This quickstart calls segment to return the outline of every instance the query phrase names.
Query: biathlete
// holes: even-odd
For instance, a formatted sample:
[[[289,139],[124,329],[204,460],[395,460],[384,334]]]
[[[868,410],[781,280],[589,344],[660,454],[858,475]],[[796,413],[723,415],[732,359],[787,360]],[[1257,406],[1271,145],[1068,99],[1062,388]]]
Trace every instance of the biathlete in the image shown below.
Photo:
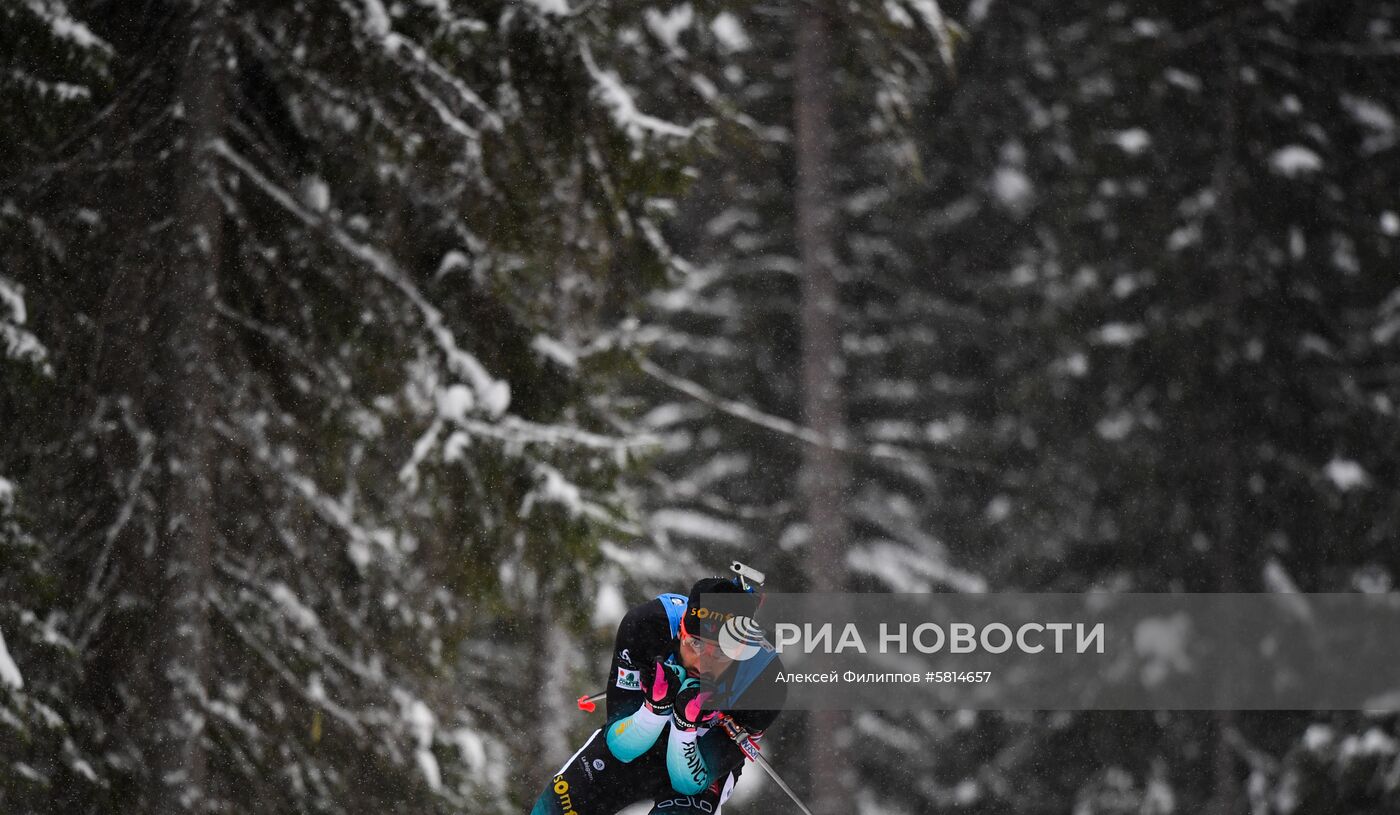
[[[721,648],[721,628],[733,616],[752,617],[759,601],[751,586],[742,578],[706,578],[695,583],[688,595],[663,594],[629,610],[618,627],[606,695],[606,725],[593,733],[580,749],[553,775],[535,803],[530,815],[609,815],[640,801],[653,800],[652,815],[716,815],[735,787],[745,760],[744,753],[718,722],[725,715],[755,738],[771,727],[785,701],[785,686],[776,680],[782,664],[769,643],[750,634],[750,647],[736,649],[732,635]]]

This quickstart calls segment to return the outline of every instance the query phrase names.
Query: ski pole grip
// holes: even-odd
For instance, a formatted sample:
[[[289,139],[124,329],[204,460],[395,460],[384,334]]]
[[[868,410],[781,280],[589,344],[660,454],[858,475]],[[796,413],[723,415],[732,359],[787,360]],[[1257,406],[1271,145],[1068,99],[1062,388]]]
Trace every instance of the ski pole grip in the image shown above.
[[[726,734],[738,745],[750,761],[757,761],[760,749],[754,739],[729,716],[724,716],[721,720],[721,724],[725,730]]]

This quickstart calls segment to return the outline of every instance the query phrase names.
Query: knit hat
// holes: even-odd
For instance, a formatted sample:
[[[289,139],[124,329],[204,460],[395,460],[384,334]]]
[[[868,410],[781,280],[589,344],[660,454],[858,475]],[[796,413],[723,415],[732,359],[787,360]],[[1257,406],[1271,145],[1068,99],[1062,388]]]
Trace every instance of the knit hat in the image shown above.
[[[725,621],[735,616],[752,617],[758,607],[758,597],[743,588],[734,580],[728,578],[712,577],[696,581],[689,594],[687,611],[682,621],[687,634],[716,641]]]

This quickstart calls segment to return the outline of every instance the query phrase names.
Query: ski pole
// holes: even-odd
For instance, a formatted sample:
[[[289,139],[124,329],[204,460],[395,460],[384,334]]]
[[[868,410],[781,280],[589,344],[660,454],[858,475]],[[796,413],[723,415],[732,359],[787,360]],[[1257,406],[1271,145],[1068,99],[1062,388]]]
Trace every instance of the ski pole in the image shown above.
[[[760,749],[753,737],[749,734],[728,715],[722,715],[720,721],[727,735],[731,737],[744,753],[748,759],[760,766],[770,777],[789,797],[805,815],[814,815],[796,794],[783,780],[765,757],[761,754]]]
[[[721,715],[720,723],[726,733],[736,744],[749,760],[761,767],[770,777],[789,797],[805,815],[814,815],[811,811],[783,780],[761,752],[759,747],[753,737],[728,715]],[[606,691],[597,694],[580,696],[577,701],[578,708],[582,711],[590,713],[596,710],[596,702],[606,697]]]

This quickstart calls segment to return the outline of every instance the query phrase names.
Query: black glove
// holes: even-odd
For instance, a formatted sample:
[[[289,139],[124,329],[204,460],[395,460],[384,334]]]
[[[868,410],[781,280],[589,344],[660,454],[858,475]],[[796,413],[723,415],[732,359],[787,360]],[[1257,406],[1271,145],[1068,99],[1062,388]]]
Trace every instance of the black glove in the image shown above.
[[[718,716],[718,711],[702,709],[705,704],[714,694],[714,686],[694,678],[687,678],[681,685],[673,700],[673,726],[684,731],[689,731],[707,723]]]
[[[645,704],[652,712],[663,715],[671,712],[678,691],[687,680],[684,668],[673,663],[657,662],[650,681],[647,686]]]

